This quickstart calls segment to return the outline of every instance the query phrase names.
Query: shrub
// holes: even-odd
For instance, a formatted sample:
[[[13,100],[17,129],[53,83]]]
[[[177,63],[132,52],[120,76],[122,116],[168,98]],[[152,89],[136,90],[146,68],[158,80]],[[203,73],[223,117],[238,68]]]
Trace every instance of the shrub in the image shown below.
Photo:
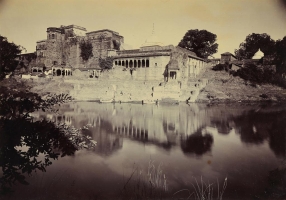
[[[109,70],[107,69],[112,69],[113,65],[113,59],[112,57],[108,57],[104,59],[103,58],[99,58],[99,62],[100,68],[104,69],[102,70],[106,69]]]
[[[274,74],[272,82],[274,84],[281,87],[286,88],[286,79],[281,76],[283,75],[278,74]]]
[[[225,65],[223,64],[220,64],[213,66],[212,70],[217,71],[221,71],[225,69]]]
[[[86,61],[93,56],[93,51],[92,53],[93,46],[92,48],[92,44],[88,39],[87,41],[83,40],[82,42],[81,40],[80,47],[81,51],[80,55],[84,61]]]
[[[228,64],[220,64],[213,66],[212,70],[217,71],[224,71],[222,70],[228,71],[229,69],[229,68]]]
[[[279,74],[275,73],[272,69],[264,67],[259,67],[253,64],[249,64],[242,68],[241,68],[235,72],[229,72],[234,76],[238,76],[245,80],[250,81],[252,85],[260,84],[263,83],[267,83],[274,84],[281,87],[286,88],[286,80]]]
[[[263,71],[257,67],[257,66],[253,64],[249,64],[244,67],[239,69],[236,74],[243,79],[249,81],[257,83],[261,83],[263,80]]]

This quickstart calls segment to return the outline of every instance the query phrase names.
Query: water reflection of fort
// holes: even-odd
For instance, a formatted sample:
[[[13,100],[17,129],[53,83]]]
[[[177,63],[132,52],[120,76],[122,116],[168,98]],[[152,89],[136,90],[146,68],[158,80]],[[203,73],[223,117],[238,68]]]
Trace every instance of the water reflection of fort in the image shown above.
[[[202,155],[211,150],[213,143],[213,136],[205,131],[206,126],[214,126],[219,134],[227,135],[233,128],[239,136],[242,142],[250,144],[259,144],[268,138],[272,138],[271,130],[275,131],[277,126],[276,118],[282,114],[276,112],[264,113],[256,112],[260,107],[251,106],[241,107],[224,105],[211,107],[203,104],[164,105],[118,104],[101,104],[90,102],[78,102],[65,105],[61,107],[59,115],[47,115],[46,117],[57,122],[63,122],[69,125],[73,125],[77,128],[81,128],[88,125],[88,130],[83,130],[84,133],[89,135],[98,142],[98,153],[109,155],[123,146],[123,138],[128,138],[132,140],[144,143],[151,143],[165,149],[169,149],[174,145],[179,145],[184,153],[195,155]],[[269,141],[271,146],[274,140]],[[270,120],[268,116],[272,116]]]

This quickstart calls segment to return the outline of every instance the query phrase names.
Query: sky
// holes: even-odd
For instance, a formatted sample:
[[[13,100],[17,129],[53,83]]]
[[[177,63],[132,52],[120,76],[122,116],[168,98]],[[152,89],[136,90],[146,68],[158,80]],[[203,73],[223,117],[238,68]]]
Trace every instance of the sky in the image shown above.
[[[58,27],[62,25],[78,25],[86,28],[88,32],[103,29],[110,29],[115,31],[122,35],[126,44],[130,45],[134,48],[139,48],[146,40],[151,35],[154,23],[156,37],[165,45],[177,45],[183,37],[187,31],[193,29],[206,30],[217,35],[218,51],[213,57],[219,58],[221,53],[228,52],[233,53],[245,39],[248,34],[255,33],[266,33],[270,35],[273,40],[282,39],[286,34],[286,7],[281,3],[285,0],[0,0],[0,35],[7,37],[9,42],[13,42],[26,48],[28,53],[36,51],[36,42],[40,40],[46,39],[46,31],[48,27]]]

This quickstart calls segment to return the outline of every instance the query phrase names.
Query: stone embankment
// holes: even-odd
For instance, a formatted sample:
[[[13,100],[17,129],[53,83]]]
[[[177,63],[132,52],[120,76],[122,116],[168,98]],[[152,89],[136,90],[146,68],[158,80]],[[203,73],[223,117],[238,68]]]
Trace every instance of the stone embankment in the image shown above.
[[[268,84],[258,85],[254,85],[238,77],[234,77],[223,71],[213,71],[209,65],[208,67],[197,76],[184,81],[170,80],[168,82],[152,80],[147,81],[141,80],[129,80],[109,79],[105,80],[86,78],[61,77],[45,78],[41,78],[33,80],[20,80],[28,83],[27,84],[31,87],[31,91],[39,93],[41,95],[45,95],[48,93],[66,93],[71,95],[76,101],[95,101],[99,100],[108,101],[114,100],[118,102],[140,102],[144,101],[149,102],[159,101],[172,102],[186,101],[191,102],[232,102],[275,101],[286,101],[286,90],[276,86]]]
[[[195,102],[200,92],[207,84],[207,79],[193,78],[183,83],[176,80],[170,80],[169,82],[151,81],[140,81],[136,80],[128,81],[108,80],[86,79],[68,79],[57,77],[50,79],[45,78],[33,80],[23,80],[31,87],[31,91],[38,93],[41,95],[45,95],[49,93],[66,93],[72,96],[76,101],[94,101],[101,100],[105,101],[114,100],[118,102],[131,102],[154,101],[175,102],[184,101]]]

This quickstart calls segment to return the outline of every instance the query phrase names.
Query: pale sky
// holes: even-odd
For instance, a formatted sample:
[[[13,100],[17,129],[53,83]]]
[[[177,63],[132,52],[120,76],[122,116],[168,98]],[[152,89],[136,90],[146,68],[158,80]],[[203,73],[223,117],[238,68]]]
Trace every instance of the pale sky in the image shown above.
[[[7,37],[9,41],[13,42],[26,48],[28,53],[36,50],[36,41],[46,39],[46,29],[49,27],[58,27],[61,25],[78,25],[86,28],[88,32],[103,29],[110,29],[117,32],[124,37],[125,42],[135,48],[139,48],[152,33],[153,22],[155,25],[155,33],[160,41],[165,45],[173,44],[177,45],[188,30],[192,29],[207,30],[217,35],[218,51],[214,56],[219,58],[221,53],[228,52],[234,53],[234,49],[239,47],[239,44],[244,41],[247,35],[253,33],[268,33],[274,40],[281,39],[286,35],[286,10],[281,4],[279,0],[0,0],[0,35]]]

